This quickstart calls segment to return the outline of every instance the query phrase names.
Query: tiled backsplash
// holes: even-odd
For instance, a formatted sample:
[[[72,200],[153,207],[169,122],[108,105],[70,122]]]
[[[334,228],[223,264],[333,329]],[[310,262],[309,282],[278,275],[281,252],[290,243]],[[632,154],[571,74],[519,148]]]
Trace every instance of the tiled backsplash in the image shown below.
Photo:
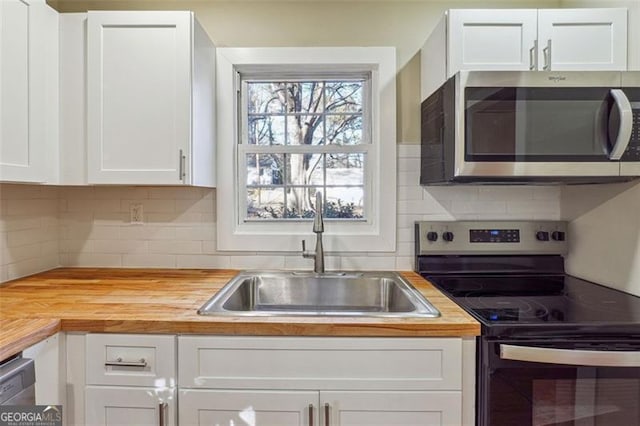
[[[215,189],[184,187],[44,187],[20,185],[2,185],[2,232],[3,256],[1,264],[2,281],[55,266],[57,261],[62,266],[209,268],[261,269],[268,268],[311,269],[312,261],[301,257],[298,253],[256,253],[247,248],[247,252],[220,252],[216,251]],[[395,252],[334,254],[327,257],[327,269],[347,269],[408,270],[413,268],[413,223],[417,220],[493,219],[560,219],[560,189],[556,187],[524,186],[508,187],[485,186],[439,187],[422,188],[418,185],[420,147],[416,145],[398,145],[398,183],[397,248]],[[130,203],[143,204],[144,225],[130,225]]]
[[[59,263],[58,189],[54,187],[27,185],[17,185],[1,184],[0,189],[0,282],[5,281],[56,267]]]

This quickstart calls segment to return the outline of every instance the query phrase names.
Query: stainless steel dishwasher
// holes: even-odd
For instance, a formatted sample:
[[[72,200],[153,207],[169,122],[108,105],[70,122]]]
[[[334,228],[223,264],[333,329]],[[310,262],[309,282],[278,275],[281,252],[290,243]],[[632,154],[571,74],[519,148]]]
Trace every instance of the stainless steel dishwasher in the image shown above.
[[[35,405],[35,372],[34,361],[18,355],[0,363],[0,405]]]

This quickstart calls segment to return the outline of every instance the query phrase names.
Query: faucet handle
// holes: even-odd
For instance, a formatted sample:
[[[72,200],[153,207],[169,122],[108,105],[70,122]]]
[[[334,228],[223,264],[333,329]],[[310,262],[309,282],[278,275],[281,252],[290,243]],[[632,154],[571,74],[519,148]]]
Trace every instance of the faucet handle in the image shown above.
[[[306,250],[306,243],[304,239],[300,242],[302,242],[302,256],[305,258],[311,258],[315,256],[316,255],[312,253],[308,253]]]

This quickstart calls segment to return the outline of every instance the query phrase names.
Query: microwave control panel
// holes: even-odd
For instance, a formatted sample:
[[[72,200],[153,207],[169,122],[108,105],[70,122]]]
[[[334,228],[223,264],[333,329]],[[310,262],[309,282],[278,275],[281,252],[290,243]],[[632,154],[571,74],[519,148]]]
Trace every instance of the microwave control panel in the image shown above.
[[[640,102],[631,102],[632,110],[632,129],[630,141],[628,146],[625,152],[621,158],[622,161],[640,161]]]

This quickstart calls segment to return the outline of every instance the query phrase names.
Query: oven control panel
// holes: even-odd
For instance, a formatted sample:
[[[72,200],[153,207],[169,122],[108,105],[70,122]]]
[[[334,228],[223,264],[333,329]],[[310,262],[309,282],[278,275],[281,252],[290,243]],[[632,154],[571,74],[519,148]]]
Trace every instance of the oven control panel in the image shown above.
[[[562,221],[457,221],[452,222],[434,221],[421,221],[415,223],[416,254],[539,254],[563,254],[567,252],[567,223]]]

